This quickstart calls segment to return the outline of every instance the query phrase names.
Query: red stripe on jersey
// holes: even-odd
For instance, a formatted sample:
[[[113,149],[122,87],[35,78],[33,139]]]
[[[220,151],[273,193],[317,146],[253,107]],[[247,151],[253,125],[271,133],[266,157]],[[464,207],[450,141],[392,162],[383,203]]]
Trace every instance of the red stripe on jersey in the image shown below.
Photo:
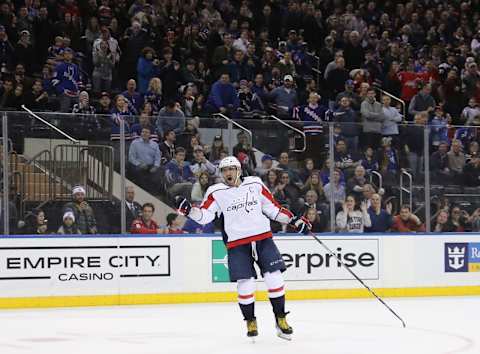
[[[258,241],[269,238],[273,236],[271,231],[264,233],[244,238],[230,242],[227,243],[227,248],[229,249],[242,245],[250,243],[256,241]]]
[[[290,218],[294,217],[294,215],[291,211],[287,209],[282,207],[280,210],[280,212],[286,215]]]
[[[215,200],[212,194],[209,194],[209,195],[205,201],[200,207],[202,209],[208,209],[209,207]]]
[[[283,291],[284,290],[284,286],[281,286],[281,287],[274,289],[268,289],[269,294],[270,293]]]
[[[277,207],[280,209],[281,207],[281,205],[275,200],[273,196],[266,188],[262,186],[262,194]]]
[[[247,299],[252,298],[255,296],[252,294],[244,295],[240,295],[239,293],[238,298],[241,299]]]

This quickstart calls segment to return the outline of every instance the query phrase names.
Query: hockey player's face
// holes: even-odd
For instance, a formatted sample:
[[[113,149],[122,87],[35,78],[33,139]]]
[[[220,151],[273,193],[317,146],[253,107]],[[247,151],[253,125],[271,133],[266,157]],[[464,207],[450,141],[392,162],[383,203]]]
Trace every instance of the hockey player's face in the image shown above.
[[[222,169],[222,173],[225,183],[230,186],[236,185],[235,184],[237,180],[237,169],[234,167],[227,167]]]

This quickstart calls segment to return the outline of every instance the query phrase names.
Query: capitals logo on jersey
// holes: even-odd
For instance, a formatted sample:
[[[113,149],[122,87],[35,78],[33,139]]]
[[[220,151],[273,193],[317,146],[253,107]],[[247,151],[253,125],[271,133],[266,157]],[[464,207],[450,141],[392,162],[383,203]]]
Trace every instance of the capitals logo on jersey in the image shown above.
[[[250,213],[256,205],[258,205],[259,201],[255,198],[255,195],[250,192],[250,193],[247,192],[245,197],[234,199],[231,205],[227,207],[227,211],[238,211],[243,209],[248,213]]]

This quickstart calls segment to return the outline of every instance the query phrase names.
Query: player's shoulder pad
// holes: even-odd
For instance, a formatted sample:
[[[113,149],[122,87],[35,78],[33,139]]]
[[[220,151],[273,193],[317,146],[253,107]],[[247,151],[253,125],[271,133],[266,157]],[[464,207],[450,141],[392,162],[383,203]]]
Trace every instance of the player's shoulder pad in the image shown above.
[[[247,176],[249,177],[244,177],[243,183],[245,184],[250,183],[258,183],[262,185],[264,185],[263,181],[257,176]]]
[[[207,196],[218,191],[222,190],[229,189],[229,187],[222,183],[216,183],[208,188],[205,194]]]

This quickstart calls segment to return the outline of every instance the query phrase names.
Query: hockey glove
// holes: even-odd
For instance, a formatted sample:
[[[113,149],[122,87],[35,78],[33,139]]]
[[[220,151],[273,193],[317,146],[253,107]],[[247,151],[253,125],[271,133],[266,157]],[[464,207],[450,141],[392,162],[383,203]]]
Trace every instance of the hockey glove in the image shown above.
[[[312,225],[309,220],[304,217],[305,216],[297,217],[299,216],[295,216],[290,220],[289,225],[293,226],[298,233],[308,234],[311,230],[312,229]]]
[[[175,198],[177,211],[181,214],[185,216],[188,216],[192,208],[192,207],[191,203],[184,197],[182,196],[178,196]]]

